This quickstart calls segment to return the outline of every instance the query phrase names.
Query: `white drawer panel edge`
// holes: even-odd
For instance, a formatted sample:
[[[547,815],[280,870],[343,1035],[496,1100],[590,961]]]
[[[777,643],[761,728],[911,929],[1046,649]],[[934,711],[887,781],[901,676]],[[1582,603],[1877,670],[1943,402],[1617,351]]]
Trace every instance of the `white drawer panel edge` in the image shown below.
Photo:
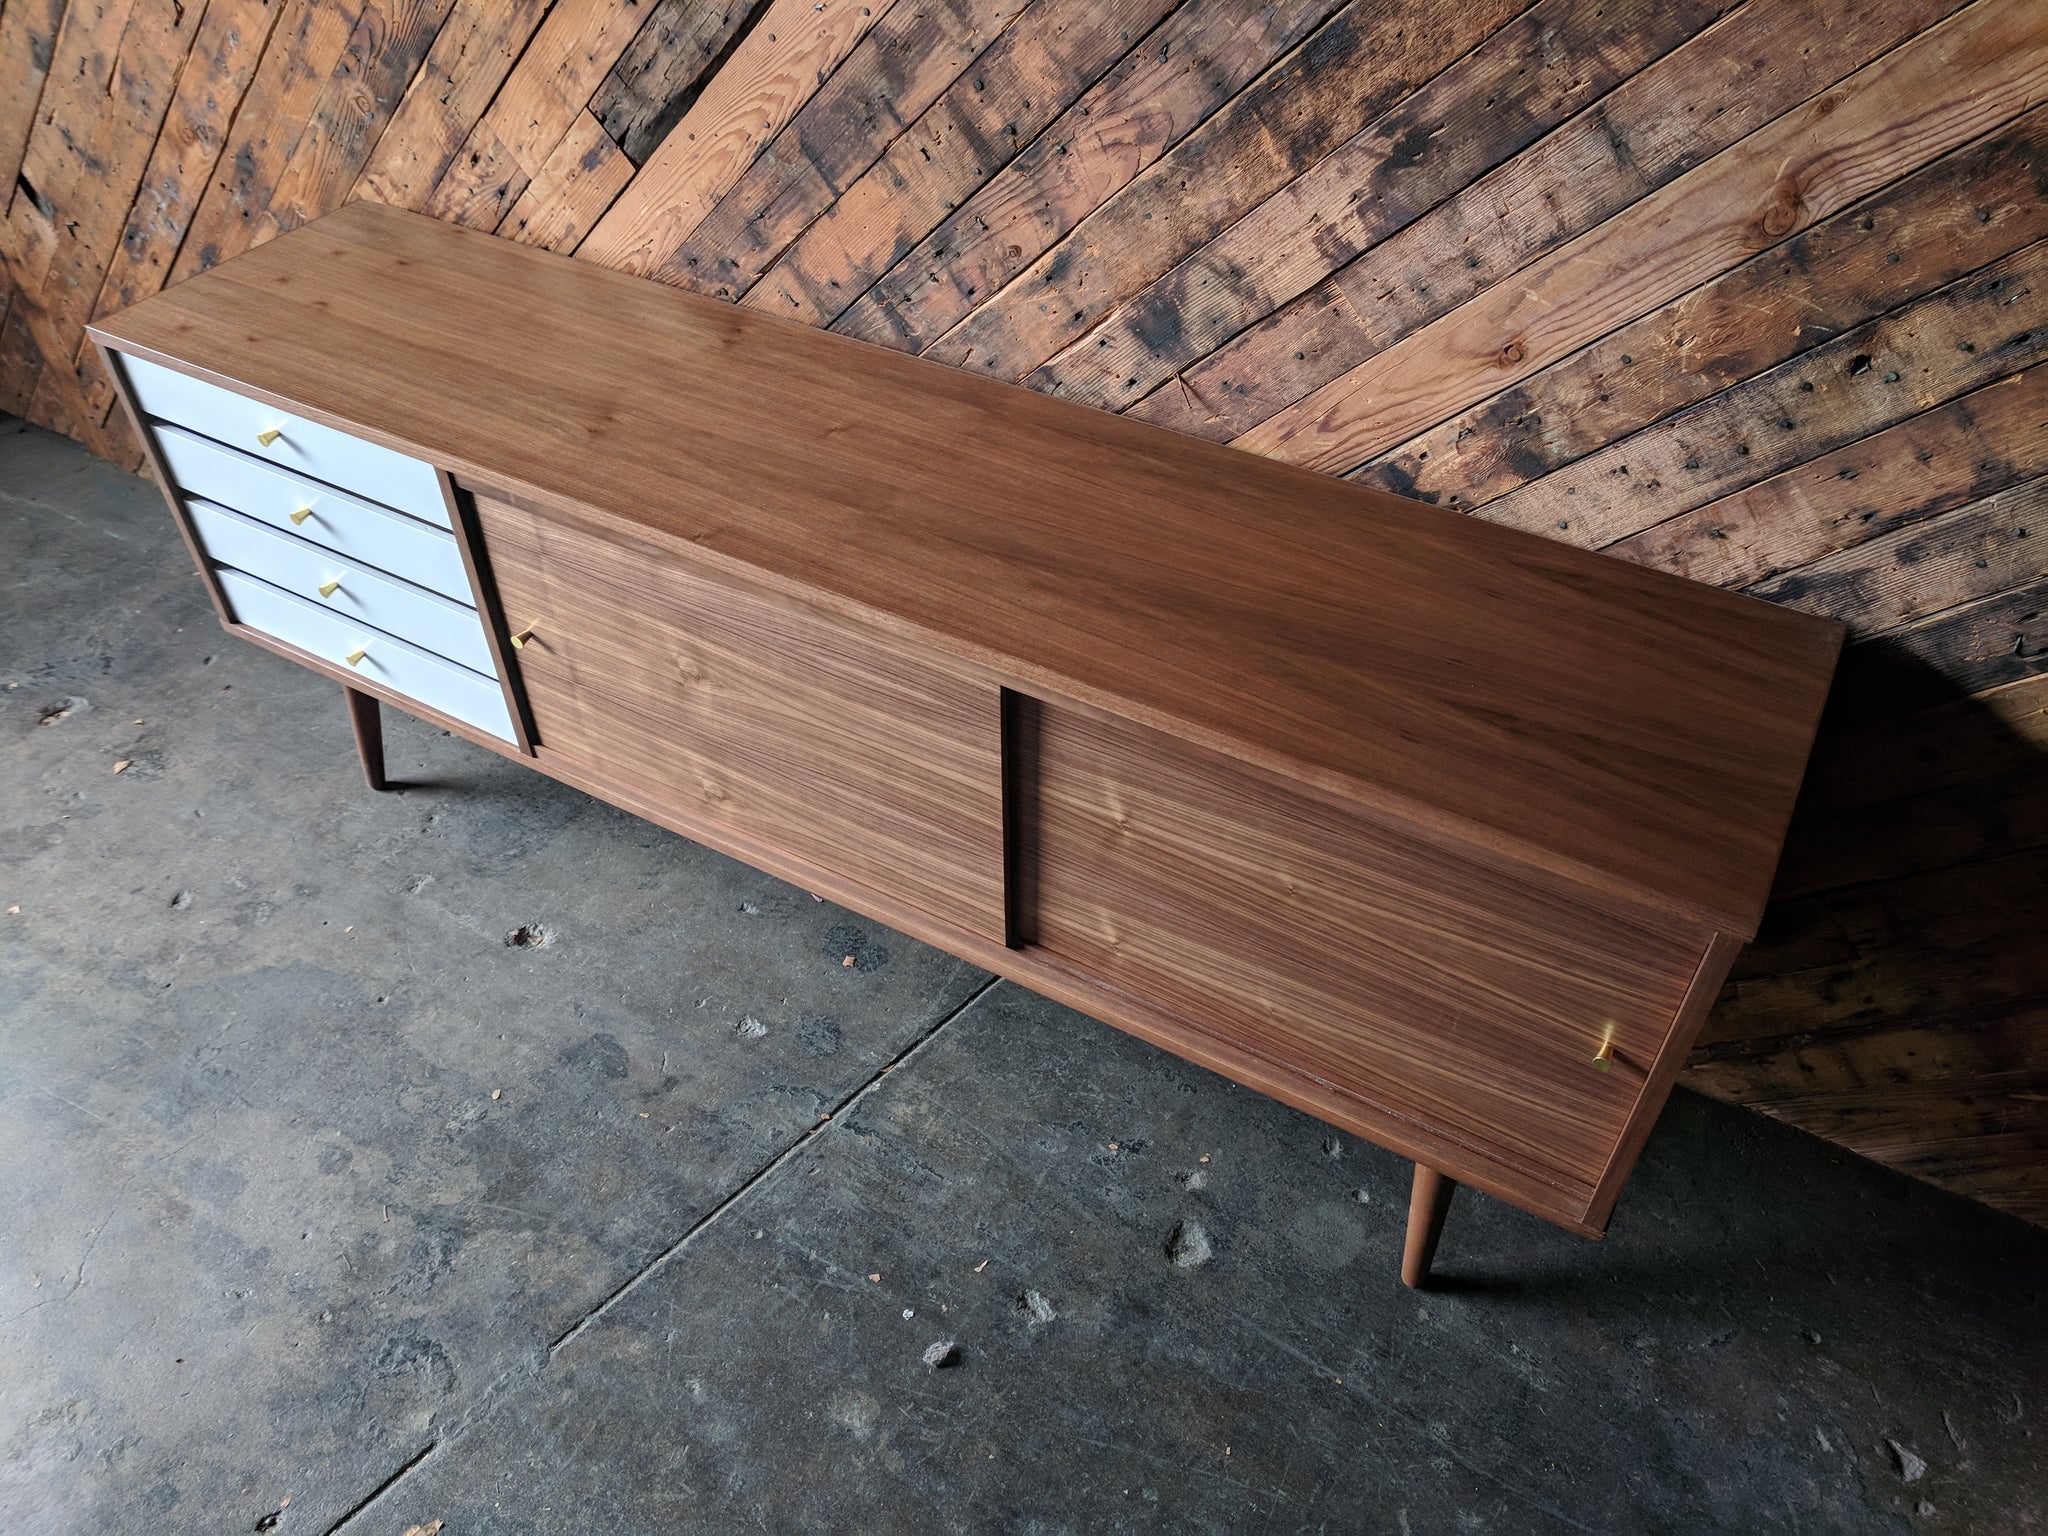
[[[460,719],[508,742],[516,741],[500,684],[369,627],[331,613],[235,570],[222,569],[217,573],[237,621],[278,638],[454,718]],[[364,653],[352,669],[347,657],[359,649]]]
[[[126,353],[121,359],[139,402],[150,415],[179,424],[240,450],[447,528],[450,517],[431,465]],[[267,444],[260,440],[265,434],[275,434]]]
[[[179,489],[227,507],[363,563],[466,603],[471,600],[471,587],[454,537],[448,532],[240,455],[210,440],[173,426],[158,426],[156,436],[167,468]],[[309,510],[311,515],[295,523],[293,513]]]
[[[235,512],[188,498],[188,510],[208,556],[221,565],[235,567],[344,618],[368,624],[478,672],[495,677],[495,666],[478,612],[440,595],[341,559],[327,549],[284,534]]]

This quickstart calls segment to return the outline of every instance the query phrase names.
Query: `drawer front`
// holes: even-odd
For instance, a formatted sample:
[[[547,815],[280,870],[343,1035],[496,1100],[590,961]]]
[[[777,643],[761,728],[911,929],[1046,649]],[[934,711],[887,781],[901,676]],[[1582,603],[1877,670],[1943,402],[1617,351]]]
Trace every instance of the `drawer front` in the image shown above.
[[[432,466],[214,385],[128,355],[122,360],[137,398],[149,414],[186,427],[269,463],[314,477],[329,484],[447,528],[449,515]],[[260,438],[274,431],[277,435],[265,444]]]
[[[515,656],[543,761],[557,756],[694,821],[712,824],[837,874],[998,943],[1003,932],[999,690],[878,635],[728,583],[626,535],[573,525],[479,497],[477,507],[493,575],[509,626],[534,632]]]
[[[1025,936],[1075,970],[1162,1005],[1204,1030],[1459,1145],[1512,1176],[1561,1191],[1550,1214],[1579,1219],[1617,1148],[1703,952],[1703,940],[1655,928],[1502,867],[1485,865],[1304,795],[1171,737],[1058,704],[1036,704],[1027,729],[1035,788],[1022,825]],[[1616,1059],[1604,1072],[1594,1058],[1609,1039]]]
[[[156,434],[166,464],[179,488],[363,563],[467,604],[473,595],[453,534],[253,460],[176,427],[159,427]],[[310,510],[310,515],[295,521],[294,514]]]
[[[478,675],[398,639],[307,602],[235,570],[222,569],[218,574],[236,620],[349,670],[348,656],[360,647],[366,653],[352,669],[367,680],[378,682],[427,706],[508,741],[516,740],[499,682]]]
[[[203,501],[188,500],[188,508],[205,550],[214,561],[246,572],[345,619],[363,622],[486,675],[496,674],[480,617],[474,609],[339,558],[329,551]]]

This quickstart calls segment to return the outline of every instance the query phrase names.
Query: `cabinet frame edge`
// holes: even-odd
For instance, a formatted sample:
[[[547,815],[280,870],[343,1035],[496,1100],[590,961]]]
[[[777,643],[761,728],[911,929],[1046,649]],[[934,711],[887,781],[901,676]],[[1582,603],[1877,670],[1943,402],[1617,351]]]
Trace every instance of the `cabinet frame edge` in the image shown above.
[[[443,466],[433,465],[434,471],[469,583],[475,609],[482,620],[487,643],[502,690],[520,755],[532,760],[537,737],[524,686],[508,638],[510,633],[490,569],[489,556],[471,494]]]
[[[1739,935],[1717,930],[1709,935],[1698,964],[1617,1146],[1600,1178],[1585,1213],[1585,1221],[1604,1232],[1620,1194],[1657,1121],[1733,963],[1747,941]]]
[[[114,386],[116,395],[142,447],[146,461],[213,604],[219,623],[232,633],[247,634],[247,629],[236,622],[224,589],[205,551],[184,500],[177,490],[148,417],[140,407],[125,369],[123,353],[94,335],[93,343]]]

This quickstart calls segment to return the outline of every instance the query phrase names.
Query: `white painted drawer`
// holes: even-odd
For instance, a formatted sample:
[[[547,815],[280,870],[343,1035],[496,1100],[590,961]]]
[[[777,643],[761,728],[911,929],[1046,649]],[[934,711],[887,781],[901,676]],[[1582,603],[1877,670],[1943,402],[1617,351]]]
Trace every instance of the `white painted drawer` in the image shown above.
[[[236,619],[450,716],[463,720],[507,741],[515,740],[501,686],[495,682],[366,625],[350,620],[232,569],[217,572]],[[352,667],[346,658],[359,649],[365,654]]]
[[[473,595],[453,534],[240,455],[209,440],[173,426],[159,426],[156,435],[168,469],[179,488],[326,547],[352,559],[467,603]],[[291,514],[308,509],[312,514],[296,524]]]
[[[214,561],[258,577],[340,617],[366,623],[488,676],[496,673],[478,612],[434,593],[341,559],[327,550],[205,502],[188,499],[188,508],[207,554]],[[325,596],[322,587],[338,582]]]
[[[427,464],[200,380],[125,354],[122,360],[138,399],[149,414],[182,425],[273,464],[304,473],[355,494],[446,527],[450,518],[433,469]],[[279,434],[266,446],[258,436],[273,431]]]

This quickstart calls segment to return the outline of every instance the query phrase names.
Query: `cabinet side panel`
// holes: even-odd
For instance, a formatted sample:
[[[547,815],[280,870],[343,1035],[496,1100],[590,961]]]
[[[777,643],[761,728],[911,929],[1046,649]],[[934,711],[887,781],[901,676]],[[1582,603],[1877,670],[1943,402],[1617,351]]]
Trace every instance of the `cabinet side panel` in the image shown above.
[[[480,616],[495,675],[499,680],[519,752],[529,758],[533,755],[533,736],[530,715],[512,661],[506,625],[480,532],[473,498],[458,486],[446,471],[437,468],[435,474],[469,583],[472,605]]]
[[[1045,702],[1038,711],[1033,905],[1038,945],[1084,974],[1153,1001],[1209,1032],[1508,1167],[1541,1174],[1588,1205],[1624,1134],[1699,963],[1702,938],[1660,929],[1512,868],[1482,865],[1274,782],[1183,742],[1090,712]]]
[[[1744,941],[1730,934],[1716,933],[1706,946],[1661,1053],[1647,1074],[1629,1125],[1599,1183],[1585,1218],[1590,1225],[1604,1230],[1620,1192],[1646,1142],[1709,1012],[1716,1002],[1732,964],[1741,951]]]
[[[485,551],[511,632],[528,636],[514,655],[539,745],[692,820],[707,821],[825,868],[999,943],[1004,934],[999,688],[885,637],[714,576],[599,519],[571,522],[478,495],[475,504]]]
[[[208,592],[223,626],[232,626],[233,618],[221,585],[162,456],[161,448],[146,416],[136,401],[121,353],[95,341],[95,347],[115,387],[121,406],[143,449],[145,461],[158,486]]]

